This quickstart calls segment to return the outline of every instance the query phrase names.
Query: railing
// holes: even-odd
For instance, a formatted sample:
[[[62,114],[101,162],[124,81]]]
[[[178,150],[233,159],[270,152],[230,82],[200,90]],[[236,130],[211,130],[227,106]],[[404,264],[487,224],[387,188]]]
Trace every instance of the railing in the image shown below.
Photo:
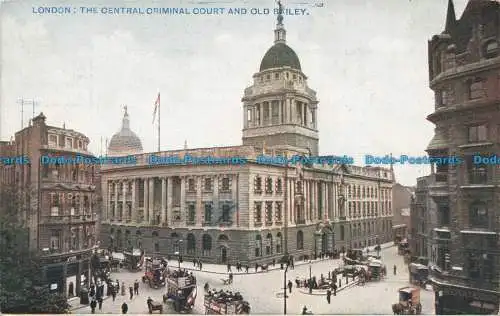
[[[475,169],[470,171],[469,172],[468,174],[469,184],[487,184],[488,182],[487,171],[484,169]]]

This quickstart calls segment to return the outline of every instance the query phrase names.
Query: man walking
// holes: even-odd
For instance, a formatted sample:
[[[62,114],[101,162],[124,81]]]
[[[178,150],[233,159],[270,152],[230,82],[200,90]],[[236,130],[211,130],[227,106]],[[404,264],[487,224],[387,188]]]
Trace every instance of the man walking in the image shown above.
[[[395,264],[393,267],[393,272],[395,276],[397,272],[397,268]]]
[[[329,305],[331,301],[331,297],[332,293],[330,289],[328,289],[326,294],[326,298]]]
[[[131,285],[129,288],[130,298],[131,301],[133,298],[134,293],[134,289]]]
[[[333,295],[336,296],[337,289],[337,285],[336,282],[334,282],[333,287]]]
[[[293,283],[292,284],[291,280],[288,281],[288,285],[289,293],[293,292],[292,291]]]
[[[113,299],[113,303],[115,301],[117,294],[117,290],[116,286],[112,285],[111,288],[111,294]]]
[[[135,280],[134,285],[134,294],[138,296],[139,294],[139,284],[138,280]]]

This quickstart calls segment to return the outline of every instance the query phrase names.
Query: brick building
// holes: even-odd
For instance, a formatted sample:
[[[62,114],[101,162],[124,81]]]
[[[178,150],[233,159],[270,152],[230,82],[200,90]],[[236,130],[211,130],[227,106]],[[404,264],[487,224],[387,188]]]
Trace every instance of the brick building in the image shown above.
[[[429,43],[429,69],[430,87],[435,93],[435,110],[427,119],[436,125],[435,134],[427,149],[430,156],[456,156],[463,159],[463,164],[440,164],[433,168],[434,183],[429,186],[429,193],[437,204],[438,220],[430,256],[432,262],[431,277],[436,293],[436,314],[489,314],[498,312],[500,269],[499,245],[500,215],[498,206],[500,202],[500,172],[495,165],[474,161],[474,155],[492,156],[500,154],[500,58],[499,54],[500,30],[500,2],[487,0],[470,0],[460,18],[456,20],[453,0],[449,0],[445,29],[441,34],[433,36]]]
[[[296,164],[288,166],[268,163],[256,163],[260,154],[288,157],[295,155],[317,155],[319,150],[318,142],[317,113],[318,102],[315,91],[308,87],[298,56],[286,43],[286,36],[282,16],[278,15],[274,44],[263,57],[259,72],[253,75],[254,84],[244,90],[243,146],[183,150],[153,153],[158,156],[183,159],[187,156],[198,157],[212,156],[222,158],[243,157],[249,161],[244,164],[148,164],[149,154],[137,154],[142,148],[134,134],[122,130],[130,129],[128,112],[124,115],[121,134],[132,136],[118,138],[109,149],[109,153],[134,153],[138,163],[133,166],[118,165],[102,167],[102,179],[104,215],[101,237],[103,244],[121,249],[135,247],[143,248],[147,252],[168,255],[179,253],[188,258],[199,258],[205,262],[266,262],[280,258],[287,252],[297,258],[350,248],[359,248],[392,240],[392,185],[394,177],[391,170],[377,167],[361,167],[349,165],[328,166],[317,164]]]
[[[90,139],[77,131],[46,125],[46,117],[42,113],[33,119],[29,126],[17,132],[13,141],[0,143],[0,152],[11,157],[28,157],[29,163],[0,166],[0,177],[2,185],[14,186],[22,190],[29,190],[31,214],[26,214],[25,219],[30,235],[30,248],[41,253],[44,264],[44,274],[49,284],[57,284],[60,291],[66,292],[66,277],[77,276],[76,292],[79,292],[81,276],[89,271],[89,258],[96,244],[95,224],[98,198],[96,189],[95,166],[91,164],[53,163],[47,161],[47,157],[74,157],[79,156],[87,158],[94,157],[87,149]]]

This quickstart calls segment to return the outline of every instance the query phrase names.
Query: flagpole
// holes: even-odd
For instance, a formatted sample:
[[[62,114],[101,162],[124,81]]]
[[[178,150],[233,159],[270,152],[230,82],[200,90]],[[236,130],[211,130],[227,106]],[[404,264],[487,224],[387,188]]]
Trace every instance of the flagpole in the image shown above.
[[[160,152],[161,151],[160,146],[160,115],[161,104],[160,93],[157,95],[159,96],[158,99],[158,152]]]

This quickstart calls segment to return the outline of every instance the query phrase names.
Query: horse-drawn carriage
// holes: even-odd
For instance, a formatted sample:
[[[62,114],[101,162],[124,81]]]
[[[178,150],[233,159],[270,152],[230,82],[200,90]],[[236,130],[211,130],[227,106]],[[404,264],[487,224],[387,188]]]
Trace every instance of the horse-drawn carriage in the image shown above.
[[[146,261],[146,269],[145,274],[142,278],[143,283],[147,282],[151,288],[155,288],[161,287],[166,285],[166,281],[165,279],[167,266],[167,262],[162,259],[153,258],[155,259],[147,258]]]
[[[399,303],[397,303],[392,305],[393,315],[417,315],[421,314],[422,308],[420,301],[420,288],[414,287],[404,287],[399,289]]]
[[[167,293],[163,295],[163,302],[165,303],[169,301],[173,302],[175,311],[179,313],[183,311],[189,311],[193,308],[197,294],[197,286],[196,279],[193,274],[189,274],[185,271],[181,270],[169,270],[168,268],[166,277],[167,285]]]
[[[367,268],[368,266],[368,280],[373,281],[380,281],[382,278],[384,274],[384,265],[380,262],[373,261],[369,263],[368,262]]]
[[[244,300],[240,293],[230,293],[222,291],[216,292],[209,291],[209,293],[205,295],[204,302],[205,310],[205,314],[210,315],[223,315],[230,314],[234,315],[239,314],[250,314],[250,306],[248,302]]]
[[[132,251],[123,253],[124,257],[124,260],[127,267],[130,271],[136,271],[141,269],[143,264],[144,264],[145,256],[144,251],[143,251],[139,249],[132,249]]]
[[[150,314],[152,314],[154,310],[155,311],[159,311],[160,314],[164,313],[163,312],[163,303],[158,301],[148,300],[148,309]]]
[[[424,287],[428,283],[429,269],[427,266],[420,264],[416,263],[412,263],[409,265],[409,269],[410,283]]]

